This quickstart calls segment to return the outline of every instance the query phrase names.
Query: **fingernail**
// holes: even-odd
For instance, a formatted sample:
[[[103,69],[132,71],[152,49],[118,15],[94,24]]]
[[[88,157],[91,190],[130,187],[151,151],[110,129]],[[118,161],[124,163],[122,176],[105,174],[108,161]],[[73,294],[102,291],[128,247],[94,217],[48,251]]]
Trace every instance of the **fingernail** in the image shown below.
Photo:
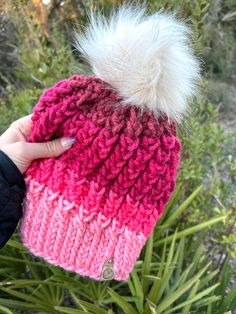
[[[75,138],[71,137],[62,137],[64,138],[60,138],[62,139],[60,140],[63,147],[69,148],[71,146],[76,142]]]

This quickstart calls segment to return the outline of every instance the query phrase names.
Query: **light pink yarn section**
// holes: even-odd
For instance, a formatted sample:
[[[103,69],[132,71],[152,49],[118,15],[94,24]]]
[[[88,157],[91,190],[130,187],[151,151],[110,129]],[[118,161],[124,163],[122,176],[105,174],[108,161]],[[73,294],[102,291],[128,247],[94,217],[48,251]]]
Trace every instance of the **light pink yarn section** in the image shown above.
[[[21,227],[20,231],[23,244],[35,255],[43,258],[52,264],[57,265],[69,271],[72,271],[84,276],[88,276],[96,280],[101,280],[103,268],[108,260],[112,260],[114,265],[114,275],[112,279],[123,281],[128,279],[129,275],[133,268],[147,239],[142,232],[135,232],[128,229],[125,225],[119,228],[115,218],[109,219],[100,213],[96,214],[94,212],[89,215],[84,206],[67,200],[58,192],[55,193],[49,188],[45,184],[41,184],[31,178],[27,178],[27,192],[24,202],[24,212],[21,221]]]

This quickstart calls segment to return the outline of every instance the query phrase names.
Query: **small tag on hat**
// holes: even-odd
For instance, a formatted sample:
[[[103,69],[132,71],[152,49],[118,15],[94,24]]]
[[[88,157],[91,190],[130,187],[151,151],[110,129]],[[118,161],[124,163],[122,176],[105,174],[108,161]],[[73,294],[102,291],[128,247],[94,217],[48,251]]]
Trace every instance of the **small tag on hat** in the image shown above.
[[[115,274],[114,269],[114,263],[112,259],[111,258],[109,259],[104,263],[102,271],[101,280],[109,280],[113,279]]]

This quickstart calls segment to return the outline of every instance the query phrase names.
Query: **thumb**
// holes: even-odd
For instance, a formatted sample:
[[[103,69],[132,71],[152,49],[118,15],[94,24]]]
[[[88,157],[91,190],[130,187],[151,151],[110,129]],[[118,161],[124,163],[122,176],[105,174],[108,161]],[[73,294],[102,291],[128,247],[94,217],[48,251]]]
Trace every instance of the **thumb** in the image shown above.
[[[73,138],[68,137],[64,137],[60,139],[57,139],[43,143],[25,143],[25,153],[27,153],[27,155],[28,159],[32,160],[40,158],[45,158],[56,157],[66,151],[75,143],[75,139]]]

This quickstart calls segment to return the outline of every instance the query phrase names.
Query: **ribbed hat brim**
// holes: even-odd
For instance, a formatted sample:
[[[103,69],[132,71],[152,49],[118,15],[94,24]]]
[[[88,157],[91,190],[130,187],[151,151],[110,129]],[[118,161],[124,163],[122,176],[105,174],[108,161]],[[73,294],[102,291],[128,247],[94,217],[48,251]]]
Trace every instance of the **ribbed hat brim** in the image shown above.
[[[130,230],[125,226],[118,228],[114,217],[111,223],[107,223],[107,218],[100,213],[97,217],[89,216],[85,216],[86,209],[81,205],[70,202],[62,195],[58,192],[54,193],[51,189],[46,186],[41,184],[33,179],[27,181],[27,193],[24,201],[20,232],[21,238],[24,245],[35,255],[43,258],[50,263],[61,267],[66,270],[75,272],[83,276],[87,276],[96,280],[106,280],[115,279],[121,281],[126,281],[136,262],[147,239],[141,232],[135,232]]]

